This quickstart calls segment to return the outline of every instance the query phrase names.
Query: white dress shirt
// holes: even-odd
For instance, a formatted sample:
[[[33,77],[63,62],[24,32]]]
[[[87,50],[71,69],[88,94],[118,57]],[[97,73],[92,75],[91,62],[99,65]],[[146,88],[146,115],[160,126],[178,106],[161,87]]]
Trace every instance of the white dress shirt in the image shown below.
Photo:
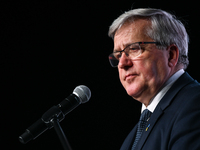
[[[141,113],[146,109],[147,109],[153,113],[156,107],[160,101],[166,93],[171,87],[176,80],[185,72],[182,68],[181,70],[177,71],[175,74],[170,77],[164,85],[162,89],[154,96],[156,97],[153,97],[150,103],[147,107],[143,104],[142,105]]]

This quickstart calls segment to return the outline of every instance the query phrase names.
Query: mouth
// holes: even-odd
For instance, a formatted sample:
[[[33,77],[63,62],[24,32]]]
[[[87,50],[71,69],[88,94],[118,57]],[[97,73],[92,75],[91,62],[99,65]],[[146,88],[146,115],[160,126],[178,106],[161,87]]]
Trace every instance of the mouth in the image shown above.
[[[125,80],[128,80],[136,77],[138,75],[136,74],[129,74],[125,76]]]

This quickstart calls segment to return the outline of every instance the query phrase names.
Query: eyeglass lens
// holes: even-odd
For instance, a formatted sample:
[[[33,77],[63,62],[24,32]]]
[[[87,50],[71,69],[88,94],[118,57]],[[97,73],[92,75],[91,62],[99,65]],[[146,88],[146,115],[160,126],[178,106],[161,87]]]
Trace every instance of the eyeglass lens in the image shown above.
[[[138,43],[134,43],[128,46],[123,50],[122,51],[114,52],[113,53],[109,55],[109,60],[112,67],[117,67],[119,62],[119,60],[122,54],[123,51],[126,55],[127,56],[131,58],[137,57],[137,56],[141,54],[141,49],[139,44]]]

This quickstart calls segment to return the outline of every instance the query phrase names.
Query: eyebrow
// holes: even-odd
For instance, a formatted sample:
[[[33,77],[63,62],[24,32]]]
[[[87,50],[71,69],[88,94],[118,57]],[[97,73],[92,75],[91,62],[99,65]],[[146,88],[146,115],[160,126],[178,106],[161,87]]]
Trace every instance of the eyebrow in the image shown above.
[[[123,50],[115,50],[114,48],[113,52],[119,52]]]
[[[125,47],[121,50],[114,49],[113,52],[118,52],[123,50],[132,44],[133,44],[133,41],[132,43],[127,43],[122,45]],[[136,43],[135,41],[134,44],[135,43]]]

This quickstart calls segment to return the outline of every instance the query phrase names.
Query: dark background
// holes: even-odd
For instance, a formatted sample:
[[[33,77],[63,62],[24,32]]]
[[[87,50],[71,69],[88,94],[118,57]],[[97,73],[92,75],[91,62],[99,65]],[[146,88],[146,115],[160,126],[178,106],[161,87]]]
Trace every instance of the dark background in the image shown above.
[[[200,79],[198,68],[199,50],[199,25],[200,27],[199,15],[200,11],[198,1],[153,1],[138,0],[118,1],[88,1],[84,0],[62,1],[11,1],[8,0],[0,2],[0,48],[1,84],[2,88],[1,93],[1,145],[2,149],[19,149],[23,150],[50,149],[63,149],[53,128],[44,133],[36,139],[24,145],[18,141],[18,136],[22,134],[24,130],[41,117],[44,112],[48,110],[51,106],[56,105],[71,93],[75,87],[82,84],[88,86],[91,90],[92,95],[89,102],[81,105],[66,116],[61,125],[73,149],[74,150],[86,149],[97,150],[114,150],[119,149],[124,139],[137,122],[140,114],[140,104],[127,95],[118,78],[118,74],[117,69],[110,66],[108,60],[108,54],[112,53],[113,45],[113,41],[107,35],[108,29],[112,22],[116,18],[125,11],[135,8],[147,7],[163,9],[173,13],[183,21],[190,36],[189,56],[190,60],[190,64],[187,70],[192,77],[196,79]]]

